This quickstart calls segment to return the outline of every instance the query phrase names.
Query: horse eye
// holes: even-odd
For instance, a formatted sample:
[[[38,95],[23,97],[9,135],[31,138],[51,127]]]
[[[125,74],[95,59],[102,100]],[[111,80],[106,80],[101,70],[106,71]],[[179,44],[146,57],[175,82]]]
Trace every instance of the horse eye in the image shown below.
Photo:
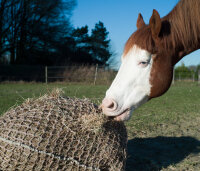
[[[146,65],[148,63],[146,62],[141,62],[142,65]]]
[[[148,64],[148,62],[144,61],[140,62],[139,65],[143,66],[141,67],[146,67]]]

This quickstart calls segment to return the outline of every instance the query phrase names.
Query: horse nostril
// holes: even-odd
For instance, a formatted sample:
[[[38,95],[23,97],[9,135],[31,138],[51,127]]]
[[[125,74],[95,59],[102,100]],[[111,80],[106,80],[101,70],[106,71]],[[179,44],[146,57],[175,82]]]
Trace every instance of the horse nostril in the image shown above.
[[[102,102],[102,108],[105,110],[113,111],[117,109],[117,104],[113,99],[105,98]]]
[[[112,101],[109,106],[107,107],[111,109],[114,108],[115,105]]]

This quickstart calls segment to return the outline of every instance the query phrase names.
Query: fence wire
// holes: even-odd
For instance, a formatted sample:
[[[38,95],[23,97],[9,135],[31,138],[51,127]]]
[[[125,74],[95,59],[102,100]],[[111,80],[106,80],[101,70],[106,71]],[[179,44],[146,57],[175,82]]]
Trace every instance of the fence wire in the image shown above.
[[[117,73],[117,71],[115,71],[106,67],[101,67],[97,65],[95,66],[75,66],[53,67],[46,67],[46,82],[62,81],[67,82],[82,82],[94,84],[108,84],[112,82]]]
[[[117,71],[106,67],[96,65],[90,66],[50,66],[46,67],[42,66],[17,66],[3,65],[5,66],[0,66],[0,81],[25,81],[30,82],[28,81],[44,82],[48,83],[53,82],[77,82],[81,83],[100,84],[111,84],[117,73]],[[174,72],[173,83],[177,81],[199,82],[200,85],[200,71],[195,71],[197,72],[192,71],[188,72],[182,71],[175,71],[174,69]],[[129,74],[131,73],[126,73]]]

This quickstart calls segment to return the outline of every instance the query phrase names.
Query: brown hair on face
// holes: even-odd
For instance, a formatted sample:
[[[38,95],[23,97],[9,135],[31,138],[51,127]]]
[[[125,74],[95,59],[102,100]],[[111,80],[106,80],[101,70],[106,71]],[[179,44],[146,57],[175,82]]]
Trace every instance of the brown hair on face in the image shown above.
[[[143,49],[144,49],[150,52],[153,52],[154,46],[155,46],[154,43],[151,33],[150,27],[148,26],[146,26],[138,30],[130,36],[128,40],[125,45],[124,52],[124,56],[128,53],[133,46],[134,45],[136,45]]]

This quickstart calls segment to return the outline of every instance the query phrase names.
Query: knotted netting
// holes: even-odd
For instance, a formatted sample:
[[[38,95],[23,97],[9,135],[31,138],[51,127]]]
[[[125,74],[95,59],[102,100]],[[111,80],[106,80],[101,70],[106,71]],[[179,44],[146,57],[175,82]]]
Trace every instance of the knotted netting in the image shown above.
[[[28,170],[26,171],[35,170],[63,170],[76,171],[105,170],[121,171],[125,169],[127,137],[126,129],[123,123],[107,119],[98,108],[97,106],[87,99],[83,99],[63,97],[57,91],[34,100],[30,99],[26,100],[23,104],[12,109],[5,113],[0,119],[0,170]]]

